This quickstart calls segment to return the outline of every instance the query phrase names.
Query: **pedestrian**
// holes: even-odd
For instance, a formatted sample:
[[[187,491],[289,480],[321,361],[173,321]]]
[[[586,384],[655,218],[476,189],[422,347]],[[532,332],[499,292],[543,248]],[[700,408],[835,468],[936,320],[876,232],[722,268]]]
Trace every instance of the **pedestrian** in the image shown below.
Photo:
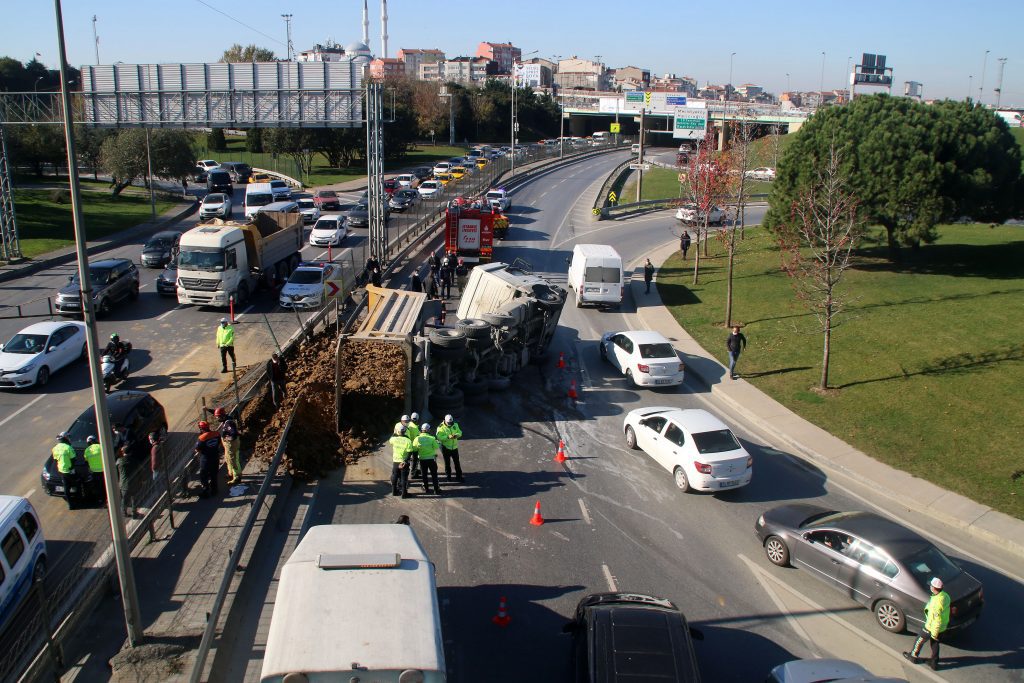
[[[155,482],[164,466],[163,448],[159,433],[154,431],[148,434],[148,441],[150,445],[150,459],[151,479]]]
[[[267,362],[266,369],[270,385],[272,401],[275,407],[279,407],[286,393],[286,382],[287,364],[285,360],[278,352],[273,352],[270,360]]]
[[[429,493],[430,489],[428,485],[428,472],[431,477],[435,495],[440,495],[436,457],[439,449],[439,444],[435,437],[430,433],[431,426],[427,423],[423,423],[420,427],[420,432],[414,442],[416,453],[420,467],[420,473],[423,487],[425,492]]]
[[[408,460],[413,447],[411,442],[407,436],[407,429],[403,424],[389,440],[393,450],[392,457],[392,472],[390,480],[392,488],[392,496],[400,495],[404,498],[409,498],[408,483],[409,473]]]
[[[449,414],[445,416],[443,424],[437,428],[437,439],[440,443],[445,464],[445,475],[447,480],[451,481],[454,466],[455,479],[460,482],[464,481],[459,454],[458,440],[462,437],[462,431],[452,415]]]
[[[434,271],[430,271],[427,276],[426,285],[427,296],[428,300],[433,300],[437,298],[437,278]]]
[[[371,284],[376,287],[381,287],[382,283],[382,275],[379,267],[375,267],[372,272],[371,277]]]
[[[644,267],[644,279],[646,288],[645,293],[650,293],[650,286],[654,276],[655,269],[649,258],[647,258]]]
[[[188,183],[187,178],[183,177],[182,180],[183,194],[183,198],[187,199],[188,195]]]
[[[209,423],[204,420],[198,423],[199,434],[194,449],[199,461],[199,472],[201,487],[200,497],[205,498],[218,494],[217,473],[219,469],[219,460],[221,449],[220,436],[218,432],[211,430]]]
[[[420,276],[418,271],[412,274],[411,279],[410,290],[414,292],[422,292],[423,288]]]
[[[409,415],[409,421],[406,428],[406,435],[409,439],[411,444],[415,445],[416,438],[420,432],[418,425],[419,417],[418,413],[414,412]],[[415,478],[419,476],[418,450],[415,447],[410,450],[410,477]]]
[[[927,641],[930,645],[930,651],[931,657],[927,660],[929,667],[933,670],[937,670],[938,665],[941,634],[947,629],[951,610],[951,600],[949,594],[944,591],[942,581],[938,576],[931,578],[930,585],[931,596],[925,606],[924,612],[925,618],[924,626],[914,645],[912,651],[902,653],[905,658],[914,663],[923,663],[923,659],[919,657],[922,647]]]
[[[726,343],[729,359],[729,374],[731,379],[736,380],[738,376],[735,371],[736,363],[742,351],[747,346],[747,339],[740,331],[740,326],[732,326],[732,332],[727,338]]]
[[[688,258],[687,254],[691,244],[691,238],[687,230],[684,229],[682,235],[680,239],[680,248],[684,261]]]
[[[453,279],[453,269],[450,258],[446,256],[442,261],[440,269],[441,283],[441,294],[446,299],[450,298],[451,294],[451,287]]]
[[[131,493],[131,478],[130,469],[133,456],[132,445],[130,441],[125,441],[116,452],[115,457],[115,465],[118,476],[119,488],[124,516],[130,518],[135,518],[136,514],[133,497]]]
[[[439,262],[437,257],[435,253],[431,252],[428,258],[427,262],[431,272],[435,277],[439,270]]]
[[[219,349],[222,362],[222,374],[228,372],[227,363],[227,357],[230,356],[232,361],[232,371],[236,366],[236,359],[234,349],[234,329],[227,318],[223,316],[220,320],[220,325],[217,329],[216,336],[216,342]]]
[[[241,480],[240,451],[240,435],[237,423],[227,412],[223,407],[218,407],[213,414],[219,420],[219,432],[224,452],[224,456],[228,477],[228,486],[239,484]]]

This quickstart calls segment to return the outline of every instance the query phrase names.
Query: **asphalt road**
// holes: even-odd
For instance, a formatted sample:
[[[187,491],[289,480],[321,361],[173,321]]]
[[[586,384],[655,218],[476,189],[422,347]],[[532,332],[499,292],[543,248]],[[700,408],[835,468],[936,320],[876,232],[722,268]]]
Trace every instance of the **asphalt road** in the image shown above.
[[[457,416],[466,436],[461,451],[467,482],[448,487],[442,499],[420,495],[405,501],[388,496],[389,455],[382,453],[347,469],[343,486],[321,485],[313,513],[314,523],[390,522],[407,513],[436,566],[450,681],[569,680],[570,644],[561,629],[581,597],[593,592],[619,590],[647,592],[672,599],[706,636],[696,647],[705,681],[762,681],[773,665],[795,658],[830,656],[856,660],[877,674],[912,680],[989,681],[1020,680],[1024,661],[1019,607],[1024,601],[1019,559],[910,511],[860,485],[820,471],[778,448],[772,437],[734,415],[692,377],[680,390],[635,390],[598,359],[597,341],[605,330],[640,329],[631,295],[618,312],[575,308],[571,293],[550,355],[563,351],[570,367],[559,371],[552,360],[524,371],[511,391],[499,394]],[[986,606],[980,621],[943,650],[944,668],[937,673],[907,664],[899,654],[912,646],[911,634],[891,635],[876,625],[872,614],[799,570],[776,568],[766,560],[752,527],[763,510],[790,501],[812,502],[837,509],[877,509],[915,528],[940,544],[985,584]],[[611,243],[632,267],[658,246],[677,241],[678,227],[668,212],[620,221],[591,222],[589,206],[578,198],[622,158],[611,157],[574,164],[514,192],[509,239],[495,252],[498,260],[521,258],[563,283],[567,258],[575,242]],[[637,407],[656,405],[708,409],[731,426],[755,459],[752,485],[725,494],[680,494],[668,473],[642,452],[626,449],[622,433],[623,414]],[[503,629],[490,623],[501,596],[507,597],[511,624]],[[559,438],[564,439],[570,460],[564,467],[552,462]],[[527,524],[538,500],[548,523],[538,529]],[[579,384],[580,402],[572,406],[565,394],[571,380]],[[747,222],[757,222],[758,209],[751,209]]]

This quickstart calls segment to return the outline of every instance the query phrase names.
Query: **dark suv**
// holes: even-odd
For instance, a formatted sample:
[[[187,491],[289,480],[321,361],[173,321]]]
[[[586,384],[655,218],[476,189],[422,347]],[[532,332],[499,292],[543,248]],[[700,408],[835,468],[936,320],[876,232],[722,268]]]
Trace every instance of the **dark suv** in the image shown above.
[[[244,184],[248,182],[252,174],[252,169],[249,164],[242,162],[221,162],[220,169],[229,172],[234,182],[240,184]]]
[[[120,258],[109,258],[90,263],[90,275],[94,304],[97,315],[105,315],[109,313],[114,303],[127,299],[134,300],[139,296],[139,271],[131,260]],[[55,307],[58,314],[68,316],[77,316],[83,313],[81,298],[81,286],[77,274],[68,277],[69,283],[59,290],[56,297]]]
[[[233,193],[232,175],[228,171],[221,168],[209,170],[207,178],[207,187],[208,193],[223,193],[231,197]]]

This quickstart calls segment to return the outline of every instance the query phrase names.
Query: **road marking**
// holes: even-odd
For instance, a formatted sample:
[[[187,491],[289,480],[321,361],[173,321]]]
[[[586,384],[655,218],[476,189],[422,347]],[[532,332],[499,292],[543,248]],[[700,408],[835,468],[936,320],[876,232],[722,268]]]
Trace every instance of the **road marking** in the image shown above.
[[[820,658],[821,656],[812,639],[795,618],[787,609],[779,596],[767,581],[771,577],[764,574],[762,570],[743,554],[738,554],[739,559],[744,562],[781,614],[785,616],[786,620],[797,635],[805,644],[814,656]]]
[[[587,525],[593,525],[592,519],[587,508],[583,499],[578,499],[579,507],[580,507],[582,516]]]
[[[0,427],[4,426],[8,422],[13,419],[46,396],[46,393],[37,397],[21,408],[16,411],[6,418],[0,422]]]
[[[195,347],[164,373],[166,375],[172,375],[177,369],[180,365],[190,358],[194,354],[199,351],[200,347]]]
[[[150,283],[143,283],[145,284],[141,284],[139,287],[140,290],[148,286],[149,286]]]
[[[539,195],[538,199],[543,199],[548,193],[547,189],[546,191]]]
[[[22,497],[26,499],[30,498],[36,491],[35,487],[23,495]]]
[[[452,536],[450,532],[450,507],[445,506],[445,520],[444,524],[445,532],[444,536],[446,545],[447,565],[450,573],[454,573],[454,553],[451,541]]]
[[[609,567],[605,564],[602,564],[602,570],[607,584],[609,588],[610,592],[619,592],[614,578],[610,571]]]
[[[185,307],[182,304],[176,307],[169,310],[156,318],[157,321],[161,321],[176,311],[181,310]]]
[[[249,305],[240,313],[235,316],[234,319],[236,322],[240,319],[247,313],[253,309],[254,305]]]

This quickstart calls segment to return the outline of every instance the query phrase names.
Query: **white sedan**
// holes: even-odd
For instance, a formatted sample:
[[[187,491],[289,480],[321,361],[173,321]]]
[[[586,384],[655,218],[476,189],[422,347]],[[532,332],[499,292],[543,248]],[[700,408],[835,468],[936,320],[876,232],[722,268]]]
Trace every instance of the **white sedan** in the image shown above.
[[[768,167],[760,167],[745,172],[744,176],[752,180],[763,181],[772,181],[775,179],[776,173],[775,169]]]
[[[5,344],[0,345],[0,388],[22,388],[34,385],[44,386],[53,372],[81,358],[85,358],[87,353],[85,326],[83,322],[49,321],[32,324],[13,337]]]
[[[608,361],[622,373],[636,386],[670,386],[683,384],[684,378],[684,365],[669,341],[661,333],[650,331],[605,332],[600,343],[600,352],[602,359]]]
[[[685,493],[691,490],[717,491],[742,487],[750,483],[752,476],[752,458],[724,423],[706,411],[698,409],[681,409],[669,407],[652,407],[632,410],[626,415],[623,428],[627,445],[634,449],[641,449],[672,474],[678,488]]]
[[[674,216],[685,224],[694,224],[703,223],[704,218],[703,214],[696,205],[688,204],[679,208]],[[717,206],[712,206],[708,212],[708,225],[723,225],[725,218],[725,212]]]
[[[395,177],[395,180],[400,188],[414,188],[418,182],[415,176],[411,174],[400,174]]]
[[[428,180],[423,182],[418,186],[417,190],[422,198],[434,198],[443,191],[444,186],[439,180]]]
[[[321,210],[315,203],[312,198],[301,198],[297,200],[300,215],[302,215],[304,224],[315,224],[321,216]]]

